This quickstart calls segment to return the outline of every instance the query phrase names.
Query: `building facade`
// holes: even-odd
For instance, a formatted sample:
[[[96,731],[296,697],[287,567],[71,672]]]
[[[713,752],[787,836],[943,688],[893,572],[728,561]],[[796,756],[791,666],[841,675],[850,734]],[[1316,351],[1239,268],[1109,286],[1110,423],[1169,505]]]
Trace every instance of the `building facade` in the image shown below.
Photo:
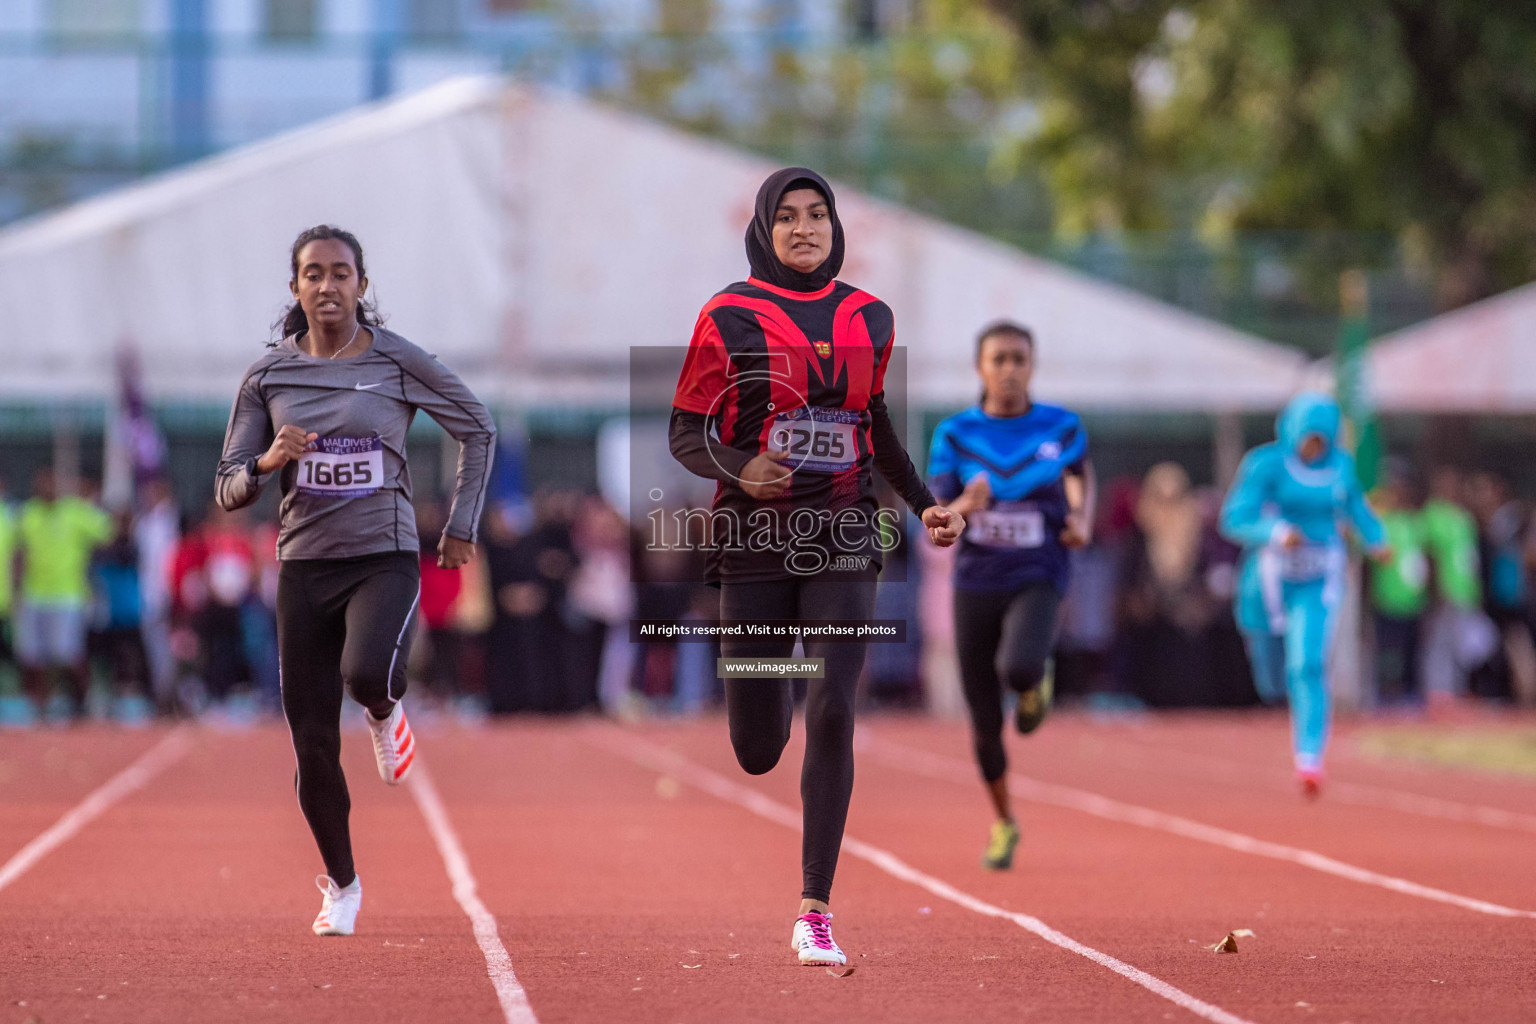
[[[776,52],[824,48],[872,30],[888,0],[6,0],[0,3],[0,224],[92,193],[139,175],[258,139],[353,107],[464,73],[504,72],[582,92],[617,96],[664,86],[686,103],[714,103],[725,117],[750,116],[731,96],[750,92],[750,78],[771,72]]]

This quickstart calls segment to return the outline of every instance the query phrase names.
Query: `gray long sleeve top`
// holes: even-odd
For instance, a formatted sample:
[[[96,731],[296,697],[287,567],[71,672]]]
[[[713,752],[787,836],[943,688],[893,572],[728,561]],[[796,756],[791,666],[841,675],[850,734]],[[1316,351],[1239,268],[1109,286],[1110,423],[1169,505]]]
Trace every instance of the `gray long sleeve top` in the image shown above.
[[[488,487],[496,430],[488,410],[459,379],[433,356],[387,329],[375,327],[372,345],[357,357],[334,359],[311,356],[297,346],[295,337],[286,337],[245,373],[232,411],[215,483],[219,506],[229,511],[253,503],[272,474],[258,475],[255,465],[282,425],[291,424],[319,435],[310,453],[277,471],[282,494],[278,556],[282,560],[343,558],[419,548],[406,455],[406,433],[418,409],[424,410],[460,444],[456,483],[445,534],[474,543]]]

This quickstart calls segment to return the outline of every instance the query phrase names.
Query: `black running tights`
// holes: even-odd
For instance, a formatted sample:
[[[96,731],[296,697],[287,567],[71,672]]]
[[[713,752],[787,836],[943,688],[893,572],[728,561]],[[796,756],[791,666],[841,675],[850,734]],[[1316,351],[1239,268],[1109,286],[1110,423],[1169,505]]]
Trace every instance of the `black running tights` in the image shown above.
[[[300,807],[313,833],[328,874],[340,886],[349,885],[355,876],[349,829],[350,800],[340,761],[340,718],[344,689],[366,708],[397,702],[406,690],[405,669],[411,638],[411,625],[419,595],[419,556],[413,551],[343,559],[284,561],[280,567],[277,600],[278,645],[283,708],[291,733],[297,764],[295,783]]]
[[[1054,642],[1061,595],[1050,582],[1035,582],[1011,592],[993,593],[955,590],[953,597],[955,639],[963,688],[971,716],[975,753],[984,779],[990,784],[1005,775],[1007,765],[1002,736],[1003,725],[1002,686],[1021,694],[1040,685]]]
[[[824,659],[824,679],[808,679],[805,716],[806,748],[801,774],[803,899],[829,900],[852,791],[854,774],[853,743],[855,695],[866,652],[866,643],[813,640],[805,644],[805,657]],[[871,581],[810,577],[794,580],[722,584],[721,591],[721,621],[748,619],[824,619],[869,620],[874,608],[875,583]],[[765,774],[777,764],[790,736],[793,709],[792,680],[727,678],[724,683],[731,741],[740,766],[751,775]],[[794,641],[752,639],[722,642],[723,657],[789,657]]]

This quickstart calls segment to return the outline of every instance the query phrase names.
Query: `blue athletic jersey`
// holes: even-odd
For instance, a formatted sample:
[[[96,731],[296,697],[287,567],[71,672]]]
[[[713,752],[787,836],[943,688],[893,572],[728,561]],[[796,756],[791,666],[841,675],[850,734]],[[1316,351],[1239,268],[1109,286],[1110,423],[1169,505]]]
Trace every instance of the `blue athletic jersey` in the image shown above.
[[[1062,478],[1067,471],[1080,471],[1087,454],[1087,435],[1077,414],[1060,407],[1034,403],[1026,414],[1013,417],[993,417],[975,405],[939,423],[933,438],[928,469],[931,490],[940,501],[953,501],[978,474],[987,473],[993,497],[989,506],[970,515],[957,552],[954,586],[960,590],[998,592],[1015,590],[1028,583],[1048,580],[1064,593],[1069,575],[1068,553],[1059,540],[1068,509]]]

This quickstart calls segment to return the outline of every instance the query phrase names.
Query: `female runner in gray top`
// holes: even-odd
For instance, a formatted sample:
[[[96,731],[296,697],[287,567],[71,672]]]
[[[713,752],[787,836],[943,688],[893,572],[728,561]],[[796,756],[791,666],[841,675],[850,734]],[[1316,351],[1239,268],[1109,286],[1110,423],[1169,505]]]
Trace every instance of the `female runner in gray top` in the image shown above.
[[[281,490],[277,614],[282,699],[297,758],[297,795],[328,872],[316,880],[325,898],[312,930],[318,935],[351,935],[360,900],[348,828],[350,801],[341,767],[339,718],[344,688],[364,707],[381,776],[391,786],[404,780],[414,759],[414,739],[402,706],[410,630],[420,590],[418,551],[405,437],[418,408],[424,410],[461,444],[450,517],[438,547],[440,567],[458,568],[472,558],[492,460],[496,429],[486,408],[455,375],[433,357],[384,327],[362,300],[367,284],[362,248],[353,235],[322,225],[300,234],[291,251],[293,303],[284,320],[284,338],[246,372],[235,401],[217,474],[217,501],[227,510],[249,505],[275,473]]]

